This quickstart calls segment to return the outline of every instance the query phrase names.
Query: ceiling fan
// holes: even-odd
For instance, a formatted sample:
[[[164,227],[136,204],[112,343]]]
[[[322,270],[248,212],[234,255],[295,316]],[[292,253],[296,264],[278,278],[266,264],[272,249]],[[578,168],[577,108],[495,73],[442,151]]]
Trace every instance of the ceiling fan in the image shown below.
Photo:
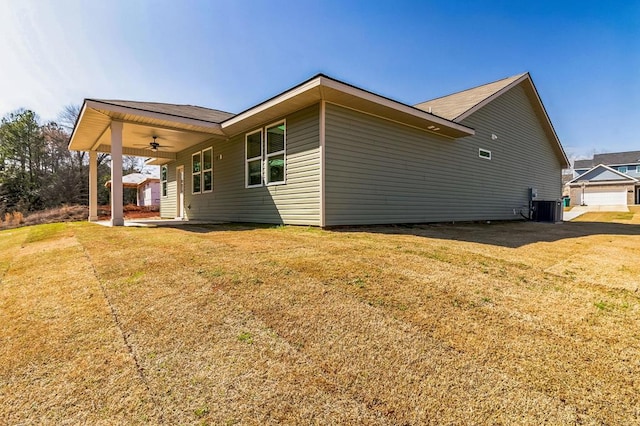
[[[153,140],[147,144],[134,144],[137,146],[142,146],[154,152],[156,152],[162,148],[173,148],[173,146],[165,145],[160,144],[157,140],[157,136],[152,136]]]

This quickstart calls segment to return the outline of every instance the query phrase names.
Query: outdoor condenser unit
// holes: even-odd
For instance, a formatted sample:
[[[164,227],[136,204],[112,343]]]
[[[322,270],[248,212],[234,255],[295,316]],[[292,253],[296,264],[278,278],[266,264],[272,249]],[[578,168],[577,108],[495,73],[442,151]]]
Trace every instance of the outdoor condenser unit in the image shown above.
[[[532,200],[532,220],[538,222],[561,222],[562,220],[563,208],[561,200],[546,201],[544,200]]]

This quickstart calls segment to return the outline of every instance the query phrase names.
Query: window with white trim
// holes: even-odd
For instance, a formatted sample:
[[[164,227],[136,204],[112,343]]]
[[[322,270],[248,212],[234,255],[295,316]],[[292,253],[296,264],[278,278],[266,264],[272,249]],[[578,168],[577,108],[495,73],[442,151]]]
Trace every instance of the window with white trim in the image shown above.
[[[482,158],[486,159],[491,160],[492,156],[491,155],[491,151],[485,149],[479,148],[479,157]]]
[[[167,196],[167,181],[168,169],[166,165],[162,165],[161,168],[161,180],[162,196],[165,197]]]
[[[213,152],[212,148],[207,148],[202,151],[202,193],[213,191]]]
[[[202,167],[201,150],[199,152],[192,154],[192,194],[198,194],[202,192]]]
[[[628,167],[626,166],[620,166],[618,169],[619,172],[623,173],[627,173],[628,171]]]
[[[265,128],[266,139],[265,143],[266,147],[265,152],[266,158],[265,162],[266,176],[266,184],[285,183],[285,139],[286,127],[284,121],[275,125]]]
[[[263,182],[262,177],[262,129],[246,135],[245,151],[246,165],[246,188],[261,186]]]
[[[286,169],[286,121],[282,121],[257,130],[251,133],[246,134],[245,138],[246,184],[246,188],[257,187],[264,185],[273,185],[285,183]]]

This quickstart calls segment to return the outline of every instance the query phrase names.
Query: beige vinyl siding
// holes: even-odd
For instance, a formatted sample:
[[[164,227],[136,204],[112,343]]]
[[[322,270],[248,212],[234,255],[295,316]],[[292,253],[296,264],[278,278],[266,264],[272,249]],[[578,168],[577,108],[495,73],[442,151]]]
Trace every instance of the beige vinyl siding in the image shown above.
[[[562,197],[562,162],[554,148],[554,142],[548,139],[540,123],[545,118],[537,116],[528,97],[522,87],[516,86],[494,101],[465,119],[461,123],[476,129],[476,135],[470,138],[470,142],[480,145],[489,142],[489,147],[500,170],[499,176],[486,176],[485,181],[495,186],[496,190],[507,196],[514,197],[519,194],[518,189],[524,187],[535,187],[538,191],[538,200],[556,200]],[[491,139],[492,134],[497,136],[496,140]]]
[[[335,105],[329,104],[326,111],[326,136],[325,191],[326,225],[439,222],[443,221],[506,220],[520,218],[512,212],[518,210],[527,204],[528,187],[538,188],[539,199],[558,199],[561,195],[561,166],[537,119],[525,93],[520,87],[516,87],[472,115],[462,123],[477,130],[475,136],[453,140]],[[478,158],[479,147],[492,152],[492,160]],[[496,134],[499,139],[493,140],[491,134]]]
[[[163,218],[175,218],[177,211],[177,196],[176,173],[176,162],[167,163],[167,197],[162,197],[162,187],[160,193],[160,216]]]
[[[188,219],[193,220],[319,225],[320,184],[319,141],[319,106],[315,105],[285,117],[287,126],[286,141],[286,184],[249,188],[245,188],[245,133],[240,134],[228,140],[211,140],[179,154],[177,160],[171,167],[170,181],[173,185],[169,195],[175,199],[175,165],[185,165],[185,213]],[[192,194],[191,154],[213,146],[213,193]],[[271,125],[275,120],[262,125]]]

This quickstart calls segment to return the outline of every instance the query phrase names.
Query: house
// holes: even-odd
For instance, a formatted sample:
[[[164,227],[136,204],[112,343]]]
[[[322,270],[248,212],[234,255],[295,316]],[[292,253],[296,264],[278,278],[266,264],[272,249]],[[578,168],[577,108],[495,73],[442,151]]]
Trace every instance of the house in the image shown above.
[[[556,200],[562,196],[561,170],[570,165],[528,72],[412,106],[320,74],[238,114],[189,105],[85,99],[68,148],[90,152],[90,220],[96,220],[96,152],[111,152],[113,182],[120,182],[122,154],[151,157],[149,164],[161,165],[161,217],[181,219],[328,226],[347,225],[519,219],[521,211],[528,210],[531,193],[543,200]],[[123,224],[120,185],[112,185],[112,225]]]
[[[627,205],[640,204],[640,151],[616,152],[615,153],[595,154],[592,159],[580,160],[574,160],[574,178],[567,183],[572,205]]]
[[[132,173],[122,177],[123,188],[134,188],[136,191],[136,205],[144,207],[160,207],[160,177],[150,174],[136,173]],[[105,183],[105,186],[110,187],[111,182],[110,180]]]

